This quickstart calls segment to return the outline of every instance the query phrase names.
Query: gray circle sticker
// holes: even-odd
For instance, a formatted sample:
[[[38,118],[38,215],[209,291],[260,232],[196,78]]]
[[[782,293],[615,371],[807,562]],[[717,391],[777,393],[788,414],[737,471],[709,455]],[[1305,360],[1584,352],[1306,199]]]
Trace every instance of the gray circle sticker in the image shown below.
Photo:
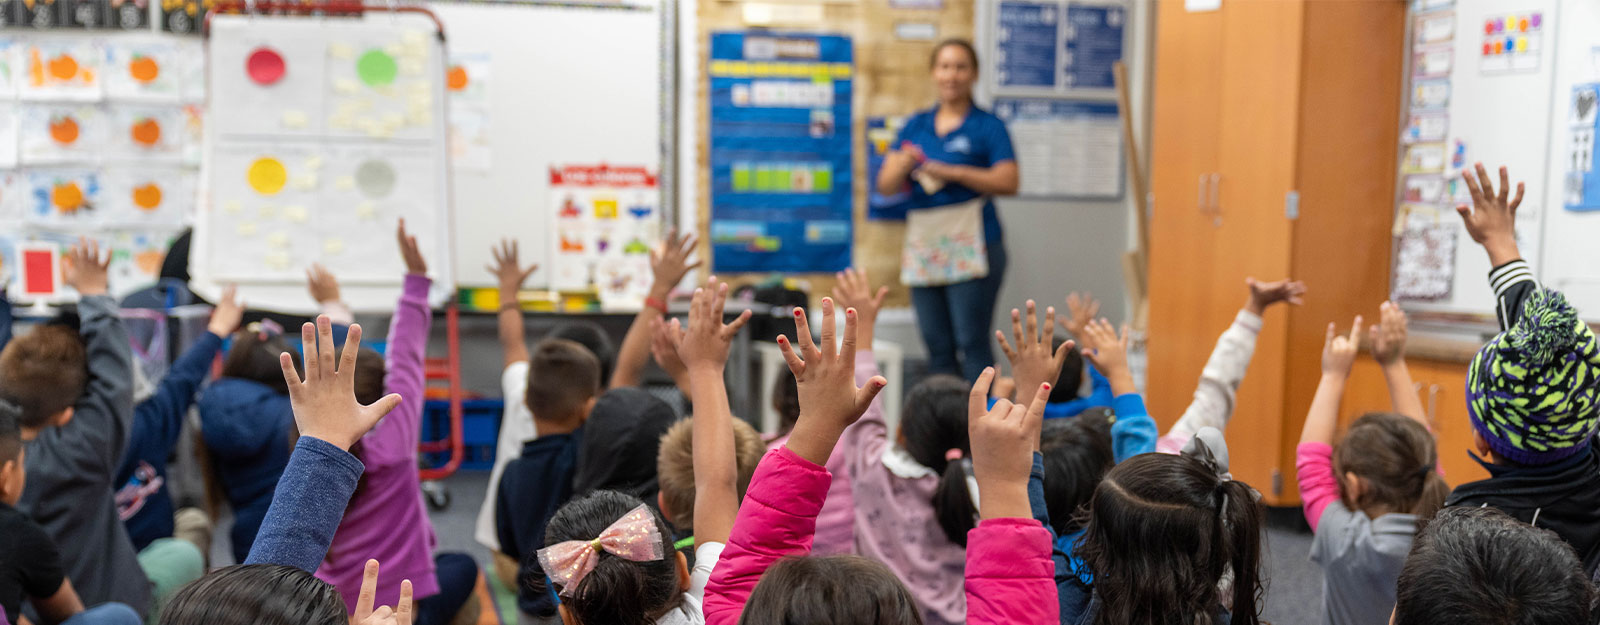
[[[357,186],[364,195],[372,199],[381,199],[388,196],[393,192],[396,181],[396,173],[390,164],[384,161],[369,160],[360,164],[355,173],[355,179]]]

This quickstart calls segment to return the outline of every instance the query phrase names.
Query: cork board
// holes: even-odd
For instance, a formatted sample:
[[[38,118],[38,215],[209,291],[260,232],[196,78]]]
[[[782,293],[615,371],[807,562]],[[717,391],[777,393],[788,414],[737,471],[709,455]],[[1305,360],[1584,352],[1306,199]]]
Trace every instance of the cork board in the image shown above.
[[[891,285],[888,306],[909,306],[909,290],[898,282],[904,222],[866,221],[867,181],[865,131],[867,117],[905,115],[930,107],[936,96],[927,65],[936,42],[953,37],[972,39],[974,32],[974,0],[944,0],[942,9],[893,9],[887,0],[826,1],[818,0],[719,0],[697,3],[699,69],[694,87],[698,135],[695,152],[698,204],[695,208],[700,237],[701,258],[710,258],[709,79],[704,69],[708,65],[710,33],[715,31],[761,29],[842,34],[852,38],[856,63],[852,112],[854,266],[867,269],[874,284]],[[787,276],[807,283],[814,302],[831,292],[834,282],[833,274],[794,274]],[[896,35],[897,24],[933,24],[938,34],[930,40],[902,40]],[[765,280],[769,274],[724,274],[719,276],[737,285]],[[775,18],[758,24],[747,22],[745,16],[765,13]],[[806,10],[759,10],[795,6]]]

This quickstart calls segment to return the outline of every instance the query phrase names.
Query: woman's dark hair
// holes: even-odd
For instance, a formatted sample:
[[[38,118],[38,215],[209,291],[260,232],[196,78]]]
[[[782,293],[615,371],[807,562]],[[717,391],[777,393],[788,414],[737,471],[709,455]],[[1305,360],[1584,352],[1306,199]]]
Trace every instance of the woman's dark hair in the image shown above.
[[[1067,351],[1066,357],[1057,380],[1052,388],[1048,401],[1052,403],[1062,403],[1078,398],[1082,383],[1084,362],[1081,354],[1075,348]],[[1052,340],[1052,350],[1058,350],[1066,339],[1059,335],[1055,335]]]
[[[178,590],[162,610],[160,622],[166,625],[348,625],[350,620],[345,602],[335,587],[298,568],[279,565],[254,564],[230,566],[210,573]]]
[[[948,460],[950,449],[960,450],[962,458],[970,458],[971,452],[968,431],[967,399],[972,387],[962,379],[948,375],[935,375],[924,380],[911,389],[906,399],[900,426],[906,451],[916,462],[942,475],[932,501],[936,516],[950,541],[965,547],[967,532],[976,526],[976,509],[968,492],[964,460]]]
[[[288,390],[279,361],[279,355],[288,352],[298,373],[304,371],[299,351],[292,348],[281,335],[274,335],[242,329],[233,335],[231,347],[223,363],[221,376],[255,381],[271,388],[287,396]]]
[[[1101,480],[1114,465],[1114,456],[1110,434],[1111,420],[1105,409],[1091,409],[1073,418],[1049,419],[1044,422],[1041,437],[1041,450],[1044,468],[1044,495],[1052,526],[1058,535],[1068,535],[1083,528],[1078,512],[1089,502]]]
[[[1442,507],[1451,490],[1437,471],[1436,445],[1431,433],[1414,419],[1395,413],[1376,412],[1363,415],[1351,425],[1333,453],[1334,471],[1341,483],[1341,498],[1348,507],[1358,510],[1377,508],[1391,512],[1415,514],[1423,525]],[[1343,482],[1346,471],[1365,479],[1366,487],[1358,499],[1351,496],[1350,485]]]
[[[1553,532],[1523,523],[1492,507],[1454,507],[1441,510],[1430,524],[1418,534],[1398,578],[1394,625],[1447,625],[1483,623],[1529,625],[1591,624],[1597,594],[1572,547]]]
[[[780,559],[765,571],[749,598],[740,620],[740,625],[922,625],[923,621],[917,606],[906,587],[889,569],[879,562],[858,556],[845,555],[826,557],[791,557]]]
[[[562,601],[581,625],[651,625],[661,616],[681,605],[684,590],[679,585],[677,552],[671,548],[672,531],[653,508],[651,513],[664,542],[662,559],[644,562],[629,561],[602,551],[594,569],[580,580],[572,593],[560,596]],[[612,524],[643,503],[637,498],[613,491],[598,491],[571,501],[559,509],[546,525],[545,546],[572,540],[592,541]],[[541,584],[531,590],[544,592]],[[555,592],[564,590],[557,585]]]
[[[800,411],[796,376],[786,366],[779,367],[773,383],[772,392],[773,409],[777,412],[779,419],[778,433],[783,434],[790,433],[798,419]]]
[[[1102,603],[1094,621],[1095,625],[1220,625],[1224,601],[1218,586],[1229,568],[1234,573],[1230,625],[1257,625],[1263,589],[1259,573],[1264,513],[1251,487],[1239,481],[1222,479],[1211,462],[1186,456],[1149,453],[1132,457],[1113,468],[1098,487],[1085,514],[1086,528],[1077,550],[1095,577],[1095,590]]]
[[[939,54],[945,49],[951,47],[959,48],[966,52],[972,64],[975,74],[978,70],[979,66],[979,60],[977,51],[971,42],[963,38],[950,38],[942,41],[935,47],[930,55],[929,65],[930,69],[936,65]]]
[[[584,346],[600,361],[600,389],[609,388],[611,377],[616,366],[616,349],[610,336],[597,324],[585,321],[565,322],[553,329],[547,338],[570,340]]]

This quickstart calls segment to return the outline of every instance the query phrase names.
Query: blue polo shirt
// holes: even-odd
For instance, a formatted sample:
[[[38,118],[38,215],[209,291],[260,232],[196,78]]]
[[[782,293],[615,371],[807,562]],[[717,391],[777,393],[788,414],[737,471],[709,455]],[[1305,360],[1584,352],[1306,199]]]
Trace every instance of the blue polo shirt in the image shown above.
[[[920,147],[928,159],[956,165],[964,165],[987,168],[1004,161],[1016,159],[1011,139],[1003,121],[989,112],[974,105],[961,125],[943,137],[937,135],[935,121],[937,106],[911,116],[902,128],[893,147],[897,150],[906,140]],[[911,196],[905,205],[908,210],[936,207],[968,201],[979,196],[977,192],[959,184],[951,183],[931,195],[923,191],[919,185],[911,184]],[[996,245],[1002,242],[1000,224],[992,198],[982,207],[986,243]]]

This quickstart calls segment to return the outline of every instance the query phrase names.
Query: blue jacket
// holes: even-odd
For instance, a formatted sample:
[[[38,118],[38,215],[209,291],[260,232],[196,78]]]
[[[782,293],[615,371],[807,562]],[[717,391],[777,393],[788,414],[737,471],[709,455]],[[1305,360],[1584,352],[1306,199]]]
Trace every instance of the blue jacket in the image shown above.
[[[235,378],[223,378],[206,388],[199,401],[202,435],[220,486],[233,510],[235,519],[231,534],[234,556],[237,562],[244,562],[271,502],[274,490],[288,462],[291,452],[289,440],[293,418],[289,397],[261,383]]]
[[[351,454],[327,442],[309,436],[300,438],[280,479],[275,482],[277,496],[269,497],[270,509],[260,527],[259,539],[246,558],[239,560],[246,564],[275,564],[295,567],[314,574],[327,553],[350,500],[364,471],[364,465]]]
[[[174,506],[166,483],[167,463],[180,436],[186,415],[222,344],[222,338],[207,331],[175,361],[161,381],[155,394],[135,406],[134,421],[127,447],[114,483],[122,485],[115,495],[118,511],[136,550],[142,550],[155,540],[172,536],[174,531]]]

